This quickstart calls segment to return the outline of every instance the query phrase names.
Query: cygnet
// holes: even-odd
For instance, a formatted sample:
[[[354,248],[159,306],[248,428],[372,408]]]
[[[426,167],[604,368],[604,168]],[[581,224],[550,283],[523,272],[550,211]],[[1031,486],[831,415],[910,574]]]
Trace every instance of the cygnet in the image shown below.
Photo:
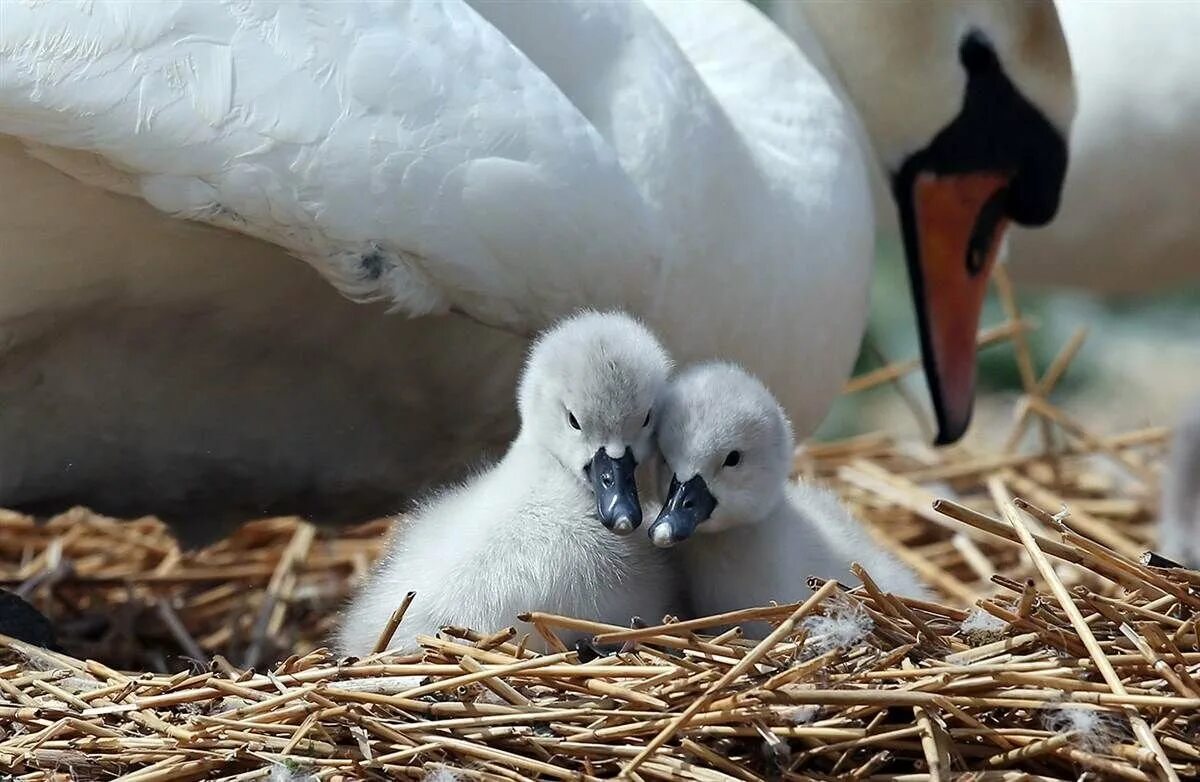
[[[800,600],[808,595],[807,576],[836,579],[847,585],[857,583],[848,570],[852,561],[862,564],[881,588],[914,598],[928,593],[911,570],[877,545],[833,493],[826,490],[789,480],[794,446],[791,426],[777,401],[760,381],[735,365],[713,362],[688,368],[669,384],[659,404],[658,442],[661,452],[660,483],[669,481],[664,505],[648,532],[659,547],[669,547],[699,533],[677,552],[692,610],[701,616],[767,604]]]
[[[1200,568],[1200,399],[1178,423],[1172,438],[1167,469],[1163,479],[1162,514],[1160,533],[1161,553],[1177,564],[1192,568]]]
[[[388,648],[413,650],[418,635],[431,635],[449,624],[489,632],[513,624],[520,612],[541,611],[624,625],[635,615],[654,622],[676,607],[677,587],[670,560],[639,535],[627,535],[642,522],[634,469],[653,455],[654,405],[669,376],[672,360],[650,330],[624,314],[585,312],[560,322],[533,343],[518,388],[519,433],[501,460],[461,485],[434,496],[402,523],[377,567],[348,607],[335,644],[344,655],[369,654],[406,591],[417,593]]]

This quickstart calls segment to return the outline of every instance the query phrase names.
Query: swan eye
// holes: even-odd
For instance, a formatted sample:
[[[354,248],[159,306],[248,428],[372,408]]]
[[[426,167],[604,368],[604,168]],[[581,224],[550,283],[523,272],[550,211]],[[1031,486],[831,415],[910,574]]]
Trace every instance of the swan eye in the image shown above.
[[[644,428],[649,425],[651,417],[651,411],[648,410],[642,425],[643,429]]]
[[[732,450],[726,457],[724,461],[724,466],[731,467],[737,466],[741,460],[741,453],[737,450]]]
[[[571,427],[576,430],[580,430],[581,428],[579,423],[575,417],[572,413],[568,411],[568,422]]]

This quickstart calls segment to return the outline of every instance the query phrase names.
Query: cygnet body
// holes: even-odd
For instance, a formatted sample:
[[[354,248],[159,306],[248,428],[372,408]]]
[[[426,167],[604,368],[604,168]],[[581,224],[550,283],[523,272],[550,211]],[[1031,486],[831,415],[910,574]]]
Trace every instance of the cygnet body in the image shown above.
[[[417,593],[388,648],[413,649],[418,635],[436,633],[442,626],[453,625],[489,632],[513,624],[520,612],[542,611],[626,625],[635,614],[657,622],[673,605],[677,592],[669,561],[640,535],[620,536],[633,530],[642,520],[633,468],[653,455],[652,408],[670,373],[670,358],[654,336],[638,322],[621,314],[588,312],[566,319],[533,344],[517,391],[521,429],[502,460],[465,483],[433,497],[400,525],[379,565],[350,604],[336,640],[340,651],[351,656],[369,653],[406,591]]]
[[[907,567],[873,542],[865,529],[830,491],[789,480],[794,445],[791,426],[776,400],[761,382],[738,367],[720,362],[689,367],[668,386],[659,405],[658,438],[662,459],[660,479],[669,481],[665,504],[648,531],[655,544],[664,547],[682,543],[677,552],[693,612],[702,616],[755,606],[802,599],[810,593],[805,580],[810,576],[836,579],[845,584],[857,583],[848,570],[852,562],[861,563],[883,589],[912,597],[927,594],[923,585]]]
[[[1167,471],[1163,479],[1162,516],[1160,531],[1161,553],[1179,564],[1192,568],[1200,568],[1200,400],[1196,401],[1178,424],[1173,434]]]

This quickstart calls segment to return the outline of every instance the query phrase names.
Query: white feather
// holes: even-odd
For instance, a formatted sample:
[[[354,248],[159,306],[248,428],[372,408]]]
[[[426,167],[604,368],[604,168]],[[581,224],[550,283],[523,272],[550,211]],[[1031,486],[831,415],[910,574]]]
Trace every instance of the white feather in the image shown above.
[[[875,542],[859,520],[855,519],[832,492],[807,483],[790,483],[792,432],[780,407],[763,384],[739,368],[725,363],[690,367],[674,379],[663,396],[657,433],[664,467],[660,488],[672,475],[682,484],[700,475],[716,503],[711,516],[699,523],[693,536],[676,544],[695,613],[702,616],[777,602],[796,602],[811,594],[806,581],[811,576],[855,584],[849,566],[860,562],[881,588],[914,598],[929,594],[913,572]],[[740,455],[735,466],[724,463],[734,450]],[[843,625],[857,626],[852,616]],[[747,632],[762,632],[759,625]]]
[[[628,298],[627,283],[650,290],[661,258],[641,200],[604,140],[541,72],[462,2],[217,4],[194,2],[140,4],[112,0],[88,5],[6,5],[0,45],[7,67],[0,71],[0,132],[100,155],[134,176],[145,199],[164,212],[245,232],[293,251],[354,297],[388,299],[414,315],[460,308],[487,322],[526,331],[584,300],[606,305]],[[377,279],[364,281],[358,257],[380,252],[392,267]],[[564,246],[577,253],[570,267],[561,263]],[[464,70],[487,78],[462,78]]]
[[[422,782],[460,782],[462,775],[458,773],[451,767],[444,765],[438,765],[427,772],[423,778]]]
[[[819,654],[835,649],[849,649],[862,641],[874,628],[873,621],[860,604],[843,596],[836,596],[826,604],[823,614],[806,618],[802,624],[809,634],[804,645],[806,650]]]
[[[270,774],[268,778],[269,782],[315,782],[315,777],[302,767],[294,764],[272,763]]]
[[[972,646],[980,646],[1002,639],[1009,626],[1008,623],[979,608],[974,608],[959,625],[959,630],[963,638]]]
[[[1042,718],[1047,730],[1054,734],[1071,733],[1082,748],[1091,753],[1105,753],[1123,732],[1123,722],[1116,714],[1085,705],[1068,703],[1048,708]]]
[[[1002,631],[1008,627],[1008,623],[981,609],[977,609],[971,611],[968,615],[960,624],[960,631],[966,634],[979,633],[990,633]]]

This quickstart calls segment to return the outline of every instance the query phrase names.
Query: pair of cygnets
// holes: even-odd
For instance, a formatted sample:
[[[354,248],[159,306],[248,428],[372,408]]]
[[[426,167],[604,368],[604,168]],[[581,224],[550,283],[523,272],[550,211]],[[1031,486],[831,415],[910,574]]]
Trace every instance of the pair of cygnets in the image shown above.
[[[352,601],[340,627],[337,644],[343,655],[367,655],[406,592],[417,593],[391,641],[392,650],[413,650],[418,635],[431,635],[449,624],[488,632],[512,624],[520,612],[540,611],[626,626],[635,615],[656,622],[667,614],[708,614],[804,597],[809,574],[845,580],[851,560],[861,562],[885,589],[911,595],[925,592],[913,573],[878,546],[830,492],[789,482],[793,445],[791,426],[773,395],[755,378],[728,363],[692,366],[671,380],[672,361],[653,333],[624,314],[588,312],[566,319],[540,337],[530,351],[518,389],[520,432],[500,461],[456,487],[438,493],[401,523],[380,563]],[[641,465],[644,477],[656,475],[666,498],[645,536],[629,534],[643,521],[635,473]],[[698,530],[702,533],[686,544],[671,549]]]

